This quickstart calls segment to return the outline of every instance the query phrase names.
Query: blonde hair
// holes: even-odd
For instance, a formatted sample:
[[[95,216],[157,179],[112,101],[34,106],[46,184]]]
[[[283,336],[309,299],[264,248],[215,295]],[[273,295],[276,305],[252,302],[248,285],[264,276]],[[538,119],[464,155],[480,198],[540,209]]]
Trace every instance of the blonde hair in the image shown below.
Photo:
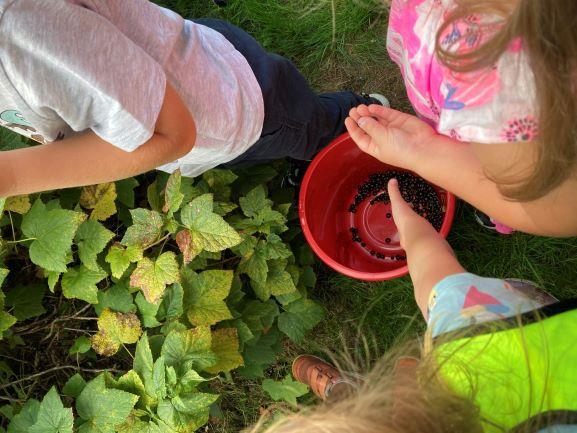
[[[539,133],[536,159],[531,174],[494,179],[506,197],[520,201],[530,201],[544,196],[574,174],[577,156],[577,35],[575,24],[577,17],[577,2],[573,0],[519,0],[511,2],[500,0],[455,0],[456,6],[437,33],[436,54],[445,65],[457,72],[471,72],[493,67],[501,56],[515,40],[519,39],[529,59],[535,80],[539,122]],[[473,14],[491,14],[502,18],[496,31],[494,22],[480,29],[493,36],[472,52],[455,52],[449,47],[443,48],[440,43],[442,36],[451,25]]]
[[[366,375],[360,371],[370,367],[362,360],[371,355],[363,338],[365,348],[360,367],[346,349],[343,354],[344,362],[336,364],[345,376],[352,371],[354,376],[365,376],[358,389],[343,397],[315,406],[302,408],[296,413],[289,413],[271,424],[264,417],[249,433],[483,433],[484,427],[491,426],[493,431],[508,432],[508,428],[499,424],[483,415],[477,403],[477,383],[475,370],[471,371],[466,357],[459,357],[459,353],[473,343],[475,335],[494,335],[498,332],[518,327],[523,335],[523,322],[518,315],[514,323],[502,320],[479,323],[474,327],[464,328],[432,339],[429,328],[423,340],[416,339],[397,346],[385,354]],[[516,433],[534,433],[536,425],[570,424],[569,419],[565,420],[563,415],[558,415],[556,419],[550,418],[548,392],[543,393],[548,387],[548,373],[545,382],[535,389],[531,381],[527,405],[536,408],[537,415],[531,417],[532,422],[523,422],[512,429]],[[448,362],[459,371],[462,379],[467,381],[466,394],[458,393],[446,382],[441,371],[444,365]],[[502,369],[495,372],[483,371],[484,375],[495,374],[494,384],[504,381],[511,390],[511,397],[515,396],[514,382],[508,384],[509,376]],[[399,361],[409,357],[416,361],[412,366],[400,368]],[[541,324],[543,317],[539,310],[534,310],[530,320]],[[523,341],[528,370],[533,362]],[[439,351],[440,347],[449,342],[459,342],[448,350]],[[490,338],[483,343],[488,347],[494,340]],[[484,350],[478,346],[472,346],[475,352]],[[545,338],[544,328],[540,337]]]
[[[263,419],[252,431],[252,433],[424,433],[479,433],[483,431],[479,417],[479,410],[472,400],[458,395],[445,385],[436,373],[438,367],[431,356],[422,354],[418,341],[413,341],[389,353],[378,362],[355,393],[339,400],[314,407],[304,407],[297,413],[287,415],[267,427]],[[402,369],[396,368],[400,353],[414,355],[419,359],[414,367]]]

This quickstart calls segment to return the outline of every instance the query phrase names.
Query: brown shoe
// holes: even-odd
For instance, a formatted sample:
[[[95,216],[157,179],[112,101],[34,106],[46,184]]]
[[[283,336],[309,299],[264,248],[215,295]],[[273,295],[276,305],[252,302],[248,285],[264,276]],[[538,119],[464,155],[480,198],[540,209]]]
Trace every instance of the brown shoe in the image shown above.
[[[293,361],[292,368],[292,373],[295,379],[300,382],[309,386],[313,393],[325,401],[331,394],[331,399],[338,394],[339,396],[347,394],[356,387],[355,383],[342,377],[341,373],[334,367],[320,358],[310,355],[300,355]]]

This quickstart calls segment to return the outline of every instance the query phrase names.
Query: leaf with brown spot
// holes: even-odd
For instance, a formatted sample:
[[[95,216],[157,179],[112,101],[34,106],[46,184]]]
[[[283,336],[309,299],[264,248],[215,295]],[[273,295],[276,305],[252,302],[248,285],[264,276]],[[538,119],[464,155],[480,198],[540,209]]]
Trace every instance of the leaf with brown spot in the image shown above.
[[[134,313],[122,313],[114,312],[107,308],[104,308],[98,320],[98,333],[93,336],[91,341],[93,349],[98,353],[104,356],[111,356],[115,354],[122,344],[132,344],[137,342],[142,332],[140,321]]]
[[[139,261],[137,266],[130,278],[130,283],[132,287],[141,289],[146,300],[153,304],[157,304],[161,299],[167,285],[174,283],[179,281],[179,267],[174,253],[170,252],[165,252],[159,256],[156,260],[145,258]]]
[[[28,195],[18,195],[20,196],[15,196],[7,198],[5,203],[4,210],[14,212],[20,214],[25,214],[30,210],[31,206],[30,200]]]
[[[184,264],[189,264],[202,250],[202,245],[199,243],[193,243],[190,230],[182,230],[176,234],[176,241],[179,248],[183,255]]]
[[[117,196],[115,183],[111,182],[83,187],[80,198],[80,205],[87,209],[93,209],[89,219],[104,221],[117,212],[115,201]]]

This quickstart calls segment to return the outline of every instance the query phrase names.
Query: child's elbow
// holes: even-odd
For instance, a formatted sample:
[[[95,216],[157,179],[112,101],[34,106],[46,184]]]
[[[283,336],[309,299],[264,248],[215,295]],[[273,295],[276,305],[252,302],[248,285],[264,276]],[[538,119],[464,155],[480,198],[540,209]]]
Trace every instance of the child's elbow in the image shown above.
[[[196,142],[196,128],[194,122],[191,118],[191,122],[189,122],[173,134],[168,137],[170,158],[174,160],[181,158],[191,152]]]

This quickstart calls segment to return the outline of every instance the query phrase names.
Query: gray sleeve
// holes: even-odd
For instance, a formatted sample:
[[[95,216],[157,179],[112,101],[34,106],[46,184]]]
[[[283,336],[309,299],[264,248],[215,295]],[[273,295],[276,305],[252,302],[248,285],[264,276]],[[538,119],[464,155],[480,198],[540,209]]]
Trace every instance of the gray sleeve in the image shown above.
[[[148,140],[153,135],[157,118],[163,103],[166,83],[165,73],[160,65],[101,15],[87,8],[65,1],[43,0],[20,0],[12,3],[5,12],[0,23],[0,63],[11,83],[31,109],[41,117],[49,119],[57,115],[75,131],[91,130],[104,140],[126,151],[133,151]]]

